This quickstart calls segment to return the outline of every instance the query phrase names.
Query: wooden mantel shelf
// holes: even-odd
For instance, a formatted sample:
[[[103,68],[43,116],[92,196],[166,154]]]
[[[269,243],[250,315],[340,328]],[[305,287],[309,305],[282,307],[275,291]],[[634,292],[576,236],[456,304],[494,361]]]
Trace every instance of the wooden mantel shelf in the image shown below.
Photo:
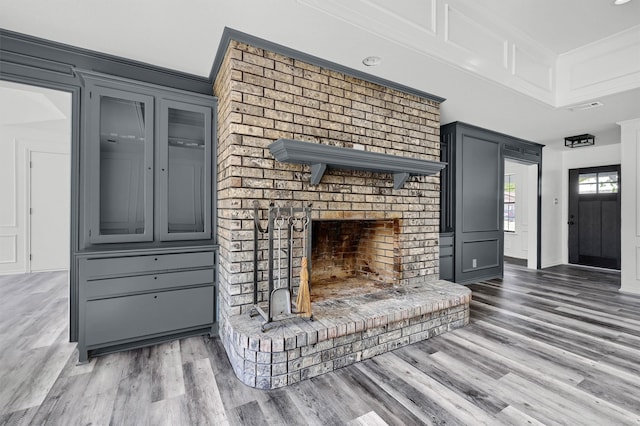
[[[415,175],[427,176],[436,174],[445,167],[447,163],[431,161],[367,151],[285,139],[279,139],[268,146],[269,150],[277,161],[290,163],[311,165],[311,185],[318,185],[327,168],[368,171],[372,172],[394,174],[394,189],[400,189],[409,177]]]

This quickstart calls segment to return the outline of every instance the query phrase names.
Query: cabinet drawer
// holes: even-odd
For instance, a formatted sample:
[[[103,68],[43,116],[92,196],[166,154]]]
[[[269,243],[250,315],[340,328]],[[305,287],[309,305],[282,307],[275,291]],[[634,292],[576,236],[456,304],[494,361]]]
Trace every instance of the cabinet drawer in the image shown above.
[[[196,252],[194,253],[187,253],[165,254],[123,257],[88,259],[86,261],[86,278],[114,275],[120,275],[168,270],[172,269],[203,268],[214,266],[214,252]]]
[[[203,284],[212,284],[214,280],[214,269],[199,270],[165,273],[106,279],[86,281],[84,297],[88,299],[111,297],[128,293],[133,293],[149,291],[159,291],[179,286],[185,286]]]
[[[159,333],[165,333],[182,329],[212,324],[214,320],[214,286],[144,294],[89,301],[86,304],[85,342],[88,346],[147,336]]]

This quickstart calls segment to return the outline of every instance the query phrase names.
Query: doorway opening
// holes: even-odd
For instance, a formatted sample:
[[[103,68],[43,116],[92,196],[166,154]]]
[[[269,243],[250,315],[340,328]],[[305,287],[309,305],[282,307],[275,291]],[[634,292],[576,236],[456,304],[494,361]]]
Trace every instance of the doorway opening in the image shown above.
[[[503,200],[504,222],[503,226],[504,234],[504,256],[507,261],[524,266],[530,269],[538,269],[538,216],[539,212],[538,199],[538,164],[525,162],[505,157],[504,166],[504,193]]]
[[[573,169],[569,169],[569,214],[568,218],[569,232],[569,263],[580,265],[620,270],[621,254],[621,229],[620,225],[621,215],[620,205],[621,197],[620,165]]]
[[[71,140],[72,100],[71,93],[8,81],[0,81],[0,204],[0,275],[36,272],[70,270],[70,248]]]

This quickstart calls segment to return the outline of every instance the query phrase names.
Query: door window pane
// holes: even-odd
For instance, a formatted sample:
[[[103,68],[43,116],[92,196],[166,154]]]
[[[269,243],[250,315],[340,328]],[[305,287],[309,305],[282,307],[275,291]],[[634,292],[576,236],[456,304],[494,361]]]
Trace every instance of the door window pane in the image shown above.
[[[584,174],[580,174],[579,177],[579,183],[580,185],[587,184],[593,184],[597,183],[597,173],[586,173]]]
[[[504,230],[508,232],[515,232],[515,204],[504,204]]]
[[[504,231],[509,232],[515,232],[516,228],[515,226],[516,222],[516,211],[515,207],[516,199],[516,190],[515,175],[505,175],[504,182]]]
[[[143,234],[145,229],[144,189],[145,111],[144,103],[135,101],[103,96],[100,100],[100,207],[99,231],[102,235]]]
[[[598,173],[598,193],[618,193],[618,173],[615,171],[612,172],[606,172]]]
[[[203,232],[205,219],[205,138],[205,117],[203,113],[169,108],[168,113],[168,210],[168,233]]]
[[[579,174],[579,194],[615,193],[618,193],[619,181],[618,171],[611,171],[609,172],[587,173]]]

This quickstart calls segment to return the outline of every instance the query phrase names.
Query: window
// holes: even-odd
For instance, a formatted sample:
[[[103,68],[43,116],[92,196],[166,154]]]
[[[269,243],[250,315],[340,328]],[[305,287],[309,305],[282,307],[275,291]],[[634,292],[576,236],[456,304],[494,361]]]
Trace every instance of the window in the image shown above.
[[[515,175],[505,175],[504,180],[504,232],[515,232],[516,214],[515,208],[516,200],[516,190]]]
[[[579,194],[594,194],[613,193],[617,193],[618,191],[619,180],[617,171],[608,171],[604,172],[584,173],[579,174]]]

